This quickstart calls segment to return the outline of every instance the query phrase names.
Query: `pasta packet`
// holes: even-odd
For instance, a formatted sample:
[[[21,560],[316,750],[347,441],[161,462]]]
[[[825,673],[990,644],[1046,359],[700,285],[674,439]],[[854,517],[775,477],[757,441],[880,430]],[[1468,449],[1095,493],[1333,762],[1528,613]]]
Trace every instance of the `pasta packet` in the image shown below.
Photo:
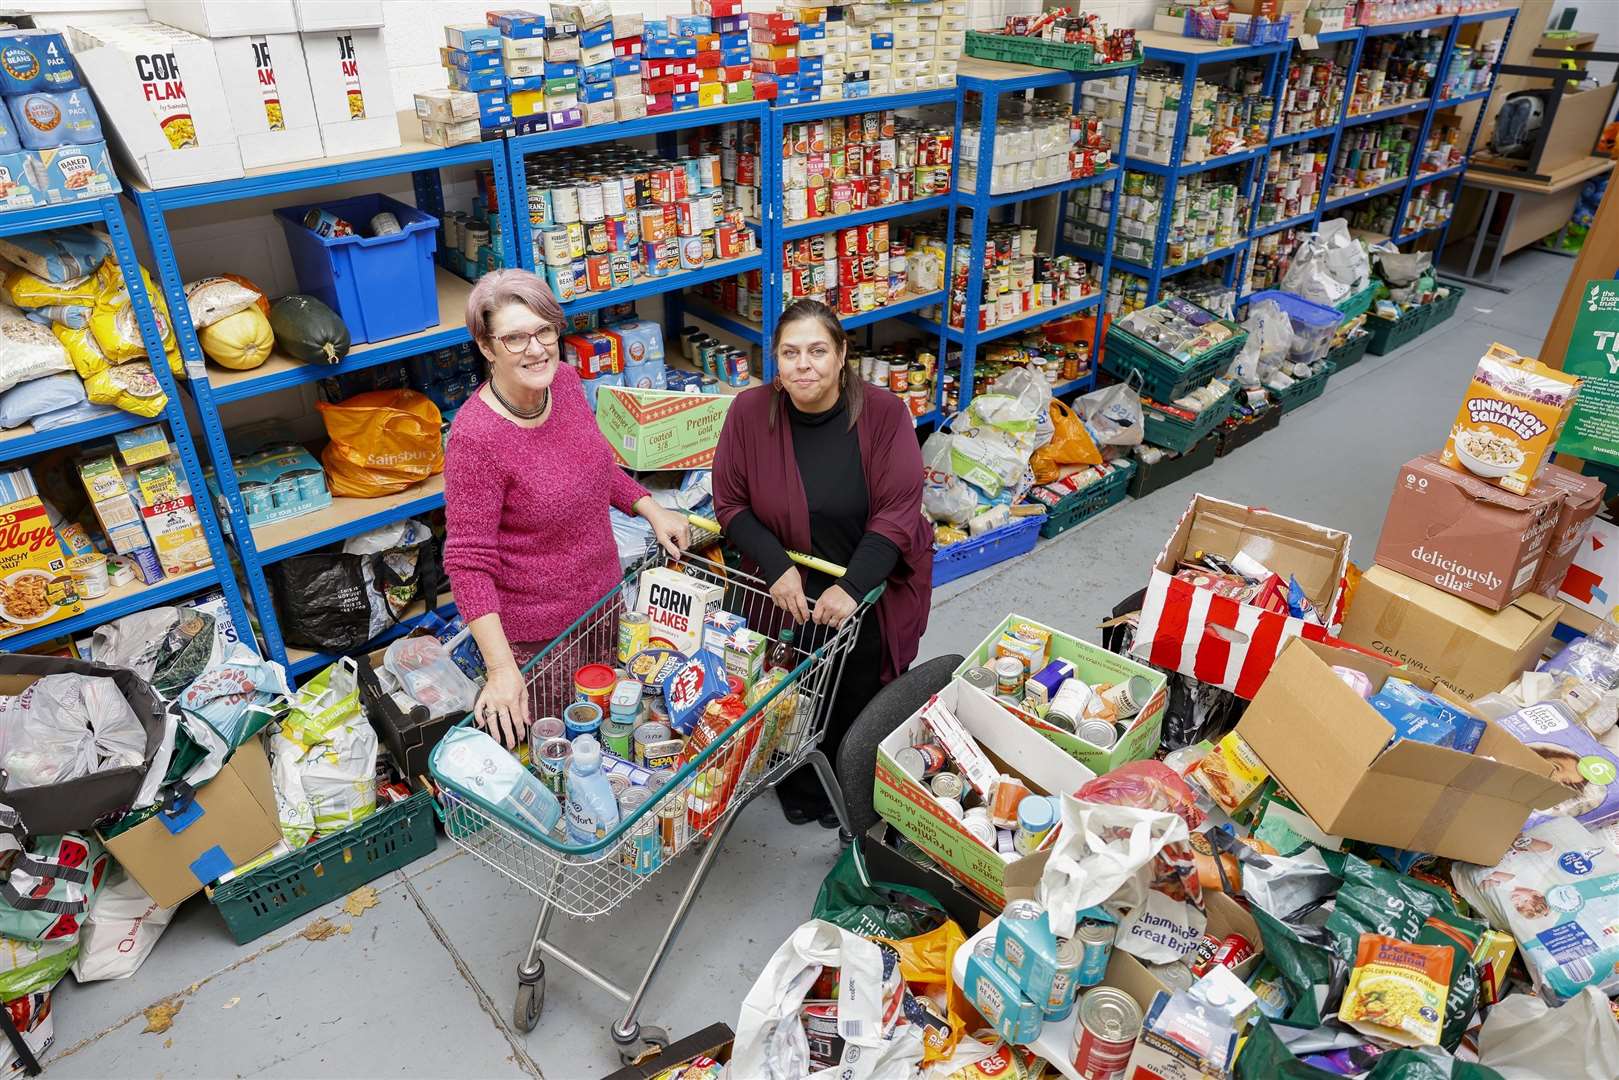
[[[1453,955],[1447,948],[1414,944],[1377,934],[1363,933],[1359,940],[1355,961],[1337,1018],[1363,1034],[1406,1046],[1439,1045]]]
[[[1520,355],[1500,343],[1492,343],[1478,364],[1440,459],[1443,464],[1454,470],[1479,477],[1520,495],[1526,494],[1550,454],[1572,410],[1583,380]]]

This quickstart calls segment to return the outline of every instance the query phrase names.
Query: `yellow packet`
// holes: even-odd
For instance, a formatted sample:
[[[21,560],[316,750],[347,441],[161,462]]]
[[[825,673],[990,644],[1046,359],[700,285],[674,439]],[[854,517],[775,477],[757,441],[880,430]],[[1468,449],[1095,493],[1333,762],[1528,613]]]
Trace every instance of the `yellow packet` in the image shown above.
[[[88,400],[93,403],[113,406],[146,418],[157,417],[166,407],[167,399],[148,362],[141,360],[112,367],[84,380]]]
[[[1194,766],[1189,778],[1197,782],[1216,803],[1229,814],[1234,814],[1255,797],[1271,774],[1258,756],[1234,730],[1226,734],[1205,757]]]
[[[1454,953],[1447,947],[1418,945],[1375,934],[1363,933],[1358,942],[1356,961],[1337,1018],[1366,1035],[1408,1046],[1438,1045],[1444,1021],[1444,1013]]]

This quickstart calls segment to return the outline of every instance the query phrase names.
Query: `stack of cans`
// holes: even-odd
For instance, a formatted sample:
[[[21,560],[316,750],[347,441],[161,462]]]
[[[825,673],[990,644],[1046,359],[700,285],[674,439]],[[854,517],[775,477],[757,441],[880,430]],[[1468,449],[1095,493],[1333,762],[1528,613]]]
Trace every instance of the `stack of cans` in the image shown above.
[[[1332,55],[1301,53],[1289,66],[1281,100],[1281,111],[1277,118],[1276,128],[1277,134],[1291,134],[1336,126],[1346,82],[1347,55],[1352,49],[1352,44],[1347,43]]]
[[[1264,192],[1259,205],[1259,224],[1264,225],[1310,213],[1316,206],[1327,161],[1326,139],[1300,142],[1270,152],[1266,170]]]
[[[782,292],[784,306],[805,297],[820,300],[844,316],[859,315],[888,305],[907,293],[920,294],[939,291],[943,283],[938,271],[944,260],[943,234],[889,226],[889,222],[876,222],[785,243],[783,247]]]
[[[807,221],[948,194],[954,150],[954,132],[948,127],[926,126],[886,111],[786,124],[781,145],[783,217],[787,223]]]
[[[1032,226],[991,223],[983,252],[972,252],[970,244],[958,242],[955,247],[949,310],[950,325],[960,330],[965,324],[969,275],[973,262],[982,262],[982,295],[979,305],[979,330],[1011,322],[1042,310],[1081,300],[1098,289],[1098,276],[1084,260],[1068,256],[1058,256],[1038,251],[1038,229]],[[969,236],[970,224],[964,220],[957,222],[957,237]]]

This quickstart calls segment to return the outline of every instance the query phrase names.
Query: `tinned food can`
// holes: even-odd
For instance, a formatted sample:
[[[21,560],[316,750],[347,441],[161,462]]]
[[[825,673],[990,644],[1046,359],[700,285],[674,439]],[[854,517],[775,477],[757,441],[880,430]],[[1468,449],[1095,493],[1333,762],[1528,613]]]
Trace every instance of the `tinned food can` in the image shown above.
[[[560,801],[565,797],[565,775],[571,755],[571,742],[564,737],[546,739],[539,747],[533,758],[539,778]]]
[[[1142,1025],[1143,1015],[1135,1001],[1122,991],[1112,987],[1097,987],[1086,992],[1080,1000],[1078,1022],[1075,1027],[1073,1067],[1083,1080],[1122,1080]]]
[[[636,874],[650,874],[661,866],[664,853],[657,814],[649,808],[640,818],[630,825],[621,842],[619,853],[621,864]],[[650,801],[650,793],[644,788],[632,788],[619,798],[620,819],[626,820]]]
[[[317,208],[311,208],[304,217],[303,222],[306,228],[325,238],[345,237],[355,235],[355,229],[349,222],[328,211]]]
[[[1072,940],[1082,949],[1076,976],[1076,985],[1082,989],[1099,985],[1105,978],[1117,932],[1117,924],[1095,919],[1085,919],[1080,923]]]
[[[1058,1021],[1067,1019],[1073,1010],[1076,998],[1077,981],[1075,977],[1080,967],[1083,949],[1076,937],[1059,942],[1056,956],[1056,970],[1048,997],[1043,1007],[1045,1021]]]
[[[948,755],[943,745],[937,742],[928,742],[901,748],[895,754],[896,764],[902,769],[917,780],[926,780],[942,770],[948,762]]]
[[[372,235],[378,237],[398,234],[402,231],[399,221],[393,213],[385,211],[372,216],[369,222]]]
[[[617,646],[617,659],[620,664],[627,664],[632,657],[650,646],[650,618],[643,612],[625,611],[619,616]]]

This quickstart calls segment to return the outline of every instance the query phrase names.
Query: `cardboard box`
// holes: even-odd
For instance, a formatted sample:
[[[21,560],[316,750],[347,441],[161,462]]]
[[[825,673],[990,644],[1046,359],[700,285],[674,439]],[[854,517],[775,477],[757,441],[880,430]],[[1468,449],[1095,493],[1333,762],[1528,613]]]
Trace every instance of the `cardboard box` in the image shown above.
[[[1005,858],[983,844],[940,804],[926,785],[898,766],[894,755],[904,748],[930,738],[919,710],[879,743],[875,773],[874,805],[879,815],[934,858],[949,873],[994,904],[1004,904]],[[1017,719],[990,696],[957,678],[935,697],[949,707],[1001,772],[1021,778],[1033,792],[1041,794],[1072,792],[1096,775],[1091,770],[1065,755],[1052,753],[1044,737]]]
[[[299,31],[312,32],[366,28],[380,29],[385,23],[383,0],[294,0]]]
[[[1544,556],[1531,588],[1532,592],[1551,598],[1556,598],[1569,569],[1591,529],[1591,520],[1602,507],[1605,495],[1605,484],[1596,478],[1578,473],[1551,463],[1543,469],[1536,484],[1558,487],[1563,493],[1563,501]]]
[[[294,0],[147,0],[145,7],[148,17],[158,22],[183,29],[207,38],[223,38],[297,33],[298,27]]]
[[[59,204],[116,193],[121,189],[104,141],[23,152],[32,159],[25,168],[34,173],[33,185],[37,191],[42,191],[46,203]]]
[[[1375,566],[1367,571],[1357,588],[1341,634],[1342,641],[1361,647],[1432,679],[1463,701],[1494,692],[1535,666],[1565,609],[1563,603],[1529,592],[1499,612],[1491,612],[1469,602],[1388,569]]]
[[[66,566],[66,560],[42,502],[37,495],[27,495],[0,508],[0,581],[5,583],[0,589],[0,639],[80,613],[83,607]]]
[[[1375,557],[1376,563],[1497,612],[1531,589],[1556,524],[1563,500],[1562,488],[1539,484],[1526,495],[1516,495],[1495,484],[1445,467],[1436,455],[1427,454],[1407,462],[1398,471]]]
[[[705,1057],[721,1063],[729,1061],[735,1032],[727,1025],[717,1022],[692,1035],[676,1040],[661,1051],[634,1065],[627,1066],[607,1076],[603,1080],[644,1080],[667,1075],[668,1071],[679,1065],[686,1064],[698,1057]]]
[[[314,159],[326,156],[301,40],[293,33],[260,36],[221,38],[212,43],[245,168],[253,168]]]
[[[394,104],[389,61],[379,29],[344,30],[301,33],[300,37],[323,144],[346,153],[390,148],[400,146],[400,127]]]
[[[44,190],[35,187],[30,178],[29,162],[33,159],[34,151],[21,151],[14,153],[0,154],[0,211],[27,209],[47,205],[48,199]]]
[[[237,866],[266,852],[281,840],[276,803],[270,779],[269,762],[260,739],[253,738],[237,749],[221,771],[198,791],[189,807],[172,815],[160,812],[115,835],[101,834],[102,842],[157,904],[167,907],[180,903]]]
[[[1015,622],[1028,623],[1052,634],[1049,659],[1065,659],[1074,665],[1076,677],[1092,685],[1113,684],[1136,676],[1146,679],[1150,688],[1133,727],[1109,749],[1099,748],[1018,708],[1009,710],[1096,774],[1106,773],[1128,762],[1152,757],[1158,748],[1167,700],[1167,679],[1164,673],[1028,618],[1010,614],[964,660],[954,674],[989,663],[996,640]]]
[[[149,187],[161,188],[239,178],[244,174],[241,152],[211,41],[158,22],[132,25],[69,26],[71,45],[80,71],[94,92],[105,129],[128,172]]]
[[[1493,866],[1521,831],[1531,811],[1557,805],[1567,797],[1567,789],[1551,779],[1551,765],[1486,718],[1486,729],[1474,755],[1403,739],[1390,747],[1394,728],[1330,669],[1336,665],[1366,673],[1377,691],[1394,671],[1383,662],[1352,649],[1301,639],[1287,644],[1236,729],[1283,787],[1321,830],[1332,835]],[[1419,673],[1400,672],[1400,676],[1430,690],[1436,681]]]
[[[1270,512],[1196,494],[1153,566],[1132,651],[1153,666],[1174,670],[1252,699],[1276,656],[1291,637],[1325,639],[1341,620],[1342,585],[1348,562],[1350,534]],[[1243,551],[1284,579],[1296,578],[1325,626],[1221,597],[1173,577],[1179,560],[1201,550],[1231,558]]]
[[[720,432],[732,398],[723,394],[690,394],[677,391],[608,387],[597,396],[597,425],[609,442],[620,465],[636,471],[662,471],[710,468]]]

